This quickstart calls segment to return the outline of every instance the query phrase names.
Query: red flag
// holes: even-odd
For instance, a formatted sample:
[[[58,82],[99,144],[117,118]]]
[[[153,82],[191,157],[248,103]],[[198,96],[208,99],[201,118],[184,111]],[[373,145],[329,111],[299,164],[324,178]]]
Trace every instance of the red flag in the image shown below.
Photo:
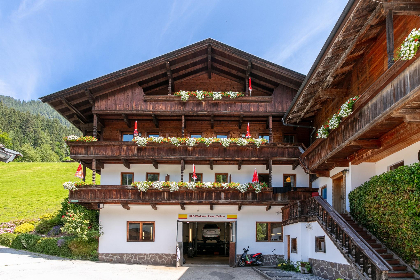
[[[249,91],[252,92],[251,79],[250,77],[249,80]]]
[[[137,125],[137,121],[135,121],[134,135],[134,136],[138,136]]]
[[[245,137],[248,138],[252,137],[251,136],[250,133],[250,129],[249,124],[248,122],[247,128],[247,132]]]
[[[75,174],[75,176],[81,179],[85,178],[84,177],[83,175],[84,175],[82,170],[82,166],[79,162],[79,165]]]
[[[259,182],[258,178],[258,174],[256,168],[255,168],[252,180],[253,184],[255,182]]]
[[[195,167],[194,163],[193,165],[193,173],[192,177],[194,180],[194,182],[197,178]]]

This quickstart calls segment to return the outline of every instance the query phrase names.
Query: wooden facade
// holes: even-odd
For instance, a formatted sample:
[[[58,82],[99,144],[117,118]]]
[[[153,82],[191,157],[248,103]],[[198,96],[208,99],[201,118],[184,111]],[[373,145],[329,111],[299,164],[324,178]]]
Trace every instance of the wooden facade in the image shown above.
[[[416,115],[419,107],[419,93],[418,89],[420,77],[419,70],[420,61],[415,58],[409,61],[393,61],[398,48],[412,29],[420,27],[419,11],[417,5],[406,5],[400,1],[388,1],[384,3],[360,0],[349,4],[327,42],[302,87],[284,118],[289,123],[298,123],[304,120],[308,121],[312,120],[317,129],[340,110],[340,106],[353,96],[360,96],[353,109],[353,114],[342,120],[338,128],[331,131],[327,139],[317,139],[300,157],[306,171],[323,176],[329,176],[329,170],[338,167],[345,167],[363,162],[375,162],[420,140],[420,126]]]

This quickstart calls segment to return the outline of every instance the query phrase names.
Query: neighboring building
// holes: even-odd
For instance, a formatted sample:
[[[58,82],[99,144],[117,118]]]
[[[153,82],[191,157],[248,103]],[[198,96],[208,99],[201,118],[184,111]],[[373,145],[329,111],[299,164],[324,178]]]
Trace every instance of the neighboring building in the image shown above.
[[[0,161],[7,163],[12,162],[15,158],[17,156],[23,156],[20,153],[10,149],[5,148],[4,145],[0,144]]]
[[[419,161],[420,144],[420,59],[394,62],[395,46],[399,46],[412,29],[420,27],[420,5],[415,2],[356,0],[349,2],[309,73],[307,77],[211,39],[205,40],[156,58],[41,98],[88,135],[98,137],[99,141],[86,143],[69,142],[71,157],[101,175],[101,185],[82,187],[70,193],[70,201],[100,209],[100,219],[104,232],[99,241],[100,260],[139,263],[181,264],[185,255],[188,263],[198,260],[191,255],[209,254],[219,261],[234,265],[243,248],[249,246],[251,252],[263,252],[267,264],[275,262],[273,252],[295,261],[310,261],[316,274],[329,279],[344,278],[361,279],[412,278],[416,276],[406,265],[355,225],[346,214],[349,209],[347,194],[371,177],[401,165]],[[190,181],[194,163],[199,180],[206,182],[250,182],[255,168],[270,188],[259,193],[220,189],[181,190],[172,192],[168,189],[143,192],[129,186],[134,181]],[[177,147],[169,143],[150,143],[140,148],[132,140],[135,120],[141,136],[242,138],[246,135],[248,121],[252,138],[267,138],[270,142],[258,148],[254,145],[224,147],[218,144]],[[314,132],[338,111],[343,103],[357,95],[361,96],[354,105],[352,114],[344,119],[325,139],[315,139]],[[172,93],[182,90],[226,91],[245,92],[243,97],[199,101],[193,96],[185,103]],[[251,78],[253,91],[249,92],[248,78]],[[318,191],[325,200],[311,195]]]

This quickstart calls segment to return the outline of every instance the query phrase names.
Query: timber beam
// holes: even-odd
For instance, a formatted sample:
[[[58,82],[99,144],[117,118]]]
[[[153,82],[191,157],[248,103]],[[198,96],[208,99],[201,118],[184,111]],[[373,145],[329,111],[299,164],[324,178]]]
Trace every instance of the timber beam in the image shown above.
[[[90,104],[93,105],[94,105],[94,101],[95,101],[94,97],[92,93],[89,89],[85,89],[85,93],[87,97]]]
[[[243,122],[243,115],[241,114],[239,119],[238,128],[241,129]]]
[[[68,101],[63,97],[61,99],[62,103],[66,105],[70,111],[71,110],[74,113],[76,118],[80,120],[83,124],[86,124],[88,121],[81,112],[77,109]]]
[[[214,210],[214,204],[212,202],[210,205],[210,209],[211,211]]]
[[[266,206],[266,211],[269,211],[271,209],[271,205],[270,204]]]
[[[167,63],[166,61],[166,65],[168,80],[168,95],[171,95],[173,90],[174,90],[174,83],[172,74],[169,60]]]
[[[394,14],[399,15],[420,15],[420,4],[416,1],[393,1],[391,2],[383,2],[383,6],[386,14],[388,11],[392,11]]]
[[[211,115],[211,129],[214,129],[214,115]]]
[[[297,162],[294,162],[292,166],[292,170],[295,170],[299,165],[300,164],[299,161],[295,161]]]
[[[129,129],[130,127],[131,129],[131,124],[129,120],[127,115],[126,114],[122,114],[124,121]]]
[[[238,170],[241,170],[242,164],[242,160],[239,160],[238,165]]]
[[[211,79],[211,75],[212,71],[211,67],[211,63],[212,53],[211,46],[209,43],[207,50],[208,56],[207,54],[208,72],[208,79]]]
[[[157,210],[157,205],[154,203],[152,203],[151,206],[153,210]]]
[[[152,163],[155,169],[158,169],[158,162],[155,160],[154,159]]]
[[[238,204],[238,211],[241,211],[242,207],[242,204]]]
[[[356,140],[351,142],[350,145],[353,146],[358,146],[362,148],[363,149],[377,149],[381,148],[381,141],[378,139],[359,139],[361,140]]]
[[[214,162],[213,160],[210,160],[210,170],[213,170]]]
[[[130,165],[129,160],[125,159],[123,159],[123,165],[128,169],[130,169]]]
[[[249,81],[251,70],[251,61],[248,61],[248,64],[246,70],[245,85],[246,89],[245,87],[246,95],[248,96],[250,95],[249,88]]]
[[[130,210],[130,208],[128,204],[129,203],[121,203],[121,205],[124,209],[129,210]]]
[[[315,173],[317,177],[330,177],[330,170],[315,170],[314,173]]]
[[[185,204],[184,203],[180,203],[180,206],[181,210],[185,210]]]
[[[156,115],[154,114],[152,114],[153,122],[156,128],[159,128],[159,122]]]

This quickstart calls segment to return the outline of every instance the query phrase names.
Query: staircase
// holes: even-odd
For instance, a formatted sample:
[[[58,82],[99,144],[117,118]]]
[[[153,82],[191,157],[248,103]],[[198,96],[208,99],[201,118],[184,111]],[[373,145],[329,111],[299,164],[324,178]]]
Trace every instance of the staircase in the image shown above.
[[[329,204],[318,195],[309,199],[300,201],[293,202],[282,208],[283,222],[283,226],[300,222],[306,222],[317,221],[324,231],[347,260],[361,279],[372,279],[379,280],[390,279],[394,280],[399,279],[405,280],[412,279],[420,279],[420,276],[416,273],[396,255],[388,249],[366,230],[352,219],[348,214],[340,214]]]
[[[346,214],[340,214],[350,226],[374,249],[392,268],[392,269],[388,271],[388,278],[397,279],[415,279],[415,273],[401,260],[393,253],[391,252],[380,242],[356,222],[354,221],[350,215]]]

